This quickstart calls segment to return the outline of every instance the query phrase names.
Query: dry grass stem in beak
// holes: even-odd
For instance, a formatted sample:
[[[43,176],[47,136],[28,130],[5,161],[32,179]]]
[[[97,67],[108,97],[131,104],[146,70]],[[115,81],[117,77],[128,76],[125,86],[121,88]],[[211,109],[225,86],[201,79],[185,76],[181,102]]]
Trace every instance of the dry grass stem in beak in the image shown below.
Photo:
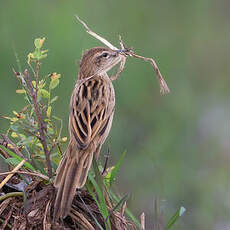
[[[100,41],[105,45],[111,49],[114,50],[119,53],[122,57],[121,56],[120,66],[116,74],[110,78],[113,81],[117,79],[122,71],[123,71],[125,65],[126,59],[128,56],[144,60],[144,61],[149,62],[151,63],[157,76],[160,87],[160,92],[162,95],[165,94],[170,93],[170,91],[162,75],[161,74],[159,69],[156,63],[153,58],[149,58],[142,56],[138,55],[131,49],[126,48],[120,36],[119,37],[121,49],[119,49],[114,46],[108,41],[104,38],[100,36],[94,32],[87,26],[85,22],[84,22],[77,16],[76,15],[76,19],[83,25],[86,30],[86,32]]]

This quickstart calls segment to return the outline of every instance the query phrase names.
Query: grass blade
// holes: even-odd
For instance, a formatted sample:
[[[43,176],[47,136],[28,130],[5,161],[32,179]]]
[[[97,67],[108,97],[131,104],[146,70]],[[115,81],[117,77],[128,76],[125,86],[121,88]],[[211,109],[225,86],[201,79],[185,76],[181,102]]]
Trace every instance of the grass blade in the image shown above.
[[[23,159],[20,157],[15,153],[3,146],[0,146],[0,148],[7,152],[12,158],[16,158],[17,160],[21,162]],[[25,162],[24,165],[24,166],[33,171],[35,171],[35,169],[29,162]]]
[[[110,181],[110,185],[111,187],[113,183],[117,175],[117,174],[122,162],[123,162],[123,160],[126,154],[126,151],[124,151],[121,156],[119,160],[113,169],[111,173]]]
[[[111,229],[111,227],[110,220],[106,218],[109,216],[109,212],[107,208],[106,202],[104,196],[104,185],[103,180],[101,175],[95,158],[93,158],[93,167],[95,175],[95,180],[92,175],[91,177],[90,175],[90,180],[92,183],[97,193],[99,201],[99,208],[101,213],[104,218],[106,226],[106,229]]]
[[[90,215],[94,220],[97,225],[100,229],[101,230],[105,230],[103,228],[97,220],[96,218],[87,206],[84,201],[80,195],[78,195],[82,202],[84,204]],[[95,196],[93,192],[92,191],[92,190],[91,186],[87,183],[89,183],[87,180],[86,185],[87,189],[88,189],[87,185],[88,186],[90,187],[90,190],[88,190],[92,196],[95,197],[94,199],[96,199],[96,197]],[[91,193],[92,192],[92,195]]]
[[[186,210],[184,207],[180,207],[176,212],[170,219],[168,223],[164,229],[165,230],[169,230],[178,219],[178,218],[182,216]]]
[[[118,203],[117,201],[117,203],[112,209],[111,211],[110,209],[109,216],[106,218],[110,218],[109,217],[113,212],[127,201],[129,197],[129,194],[126,194],[123,198],[122,197]]]
[[[141,230],[141,226],[139,220],[137,220],[137,219],[127,207],[126,206],[125,213],[134,223],[135,223],[139,230],[140,228]],[[120,198],[119,200],[118,196],[116,196],[111,190],[110,193],[113,199],[117,202],[119,202]]]

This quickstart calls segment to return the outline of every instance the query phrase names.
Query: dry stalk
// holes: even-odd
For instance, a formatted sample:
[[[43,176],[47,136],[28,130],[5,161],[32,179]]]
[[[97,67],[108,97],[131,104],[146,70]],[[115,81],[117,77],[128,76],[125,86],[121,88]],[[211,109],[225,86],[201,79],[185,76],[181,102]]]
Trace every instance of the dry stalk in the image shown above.
[[[93,226],[90,223],[84,216],[84,215],[73,209],[71,209],[71,212],[69,214],[72,218],[76,220],[83,228],[84,226],[84,229],[93,230],[95,230]]]
[[[111,79],[112,81],[117,79],[120,74],[123,70],[125,65],[126,59],[128,56],[143,60],[151,63],[157,76],[159,82],[160,88],[160,93],[162,94],[166,94],[170,92],[169,88],[168,88],[167,84],[164,79],[160,72],[160,71],[156,63],[153,58],[150,58],[138,55],[132,50],[134,49],[127,49],[124,44],[120,37],[119,36],[121,49],[120,52],[123,56],[120,63],[120,66],[115,76],[111,77]],[[120,50],[117,48],[104,38],[100,36],[91,30],[84,21],[82,21],[77,15],[76,18],[83,26],[86,30],[87,34],[88,33],[95,38],[100,41],[105,45],[111,49],[114,50]]]
[[[23,166],[26,161],[24,158],[11,172],[13,172],[7,176],[0,184],[0,190],[8,181],[15,173],[17,171]]]
[[[7,199],[5,199],[5,200],[1,202],[0,207],[0,216],[4,210],[8,207],[10,202],[12,199],[12,197],[11,197]]]
[[[141,230],[145,230],[145,213],[143,212],[140,217],[141,229]]]
[[[28,175],[35,176],[39,177],[47,181],[49,181],[49,177],[46,176],[40,173],[34,172],[19,171],[11,172],[13,171],[9,172],[0,173],[0,176],[5,175],[14,174],[18,173],[19,174],[24,174]]]
[[[125,228],[127,225],[125,215],[125,210],[127,205],[126,201],[125,201],[122,206],[121,209],[121,229],[123,230],[127,229]]]
[[[50,213],[50,206],[51,200],[49,200],[46,206],[44,217],[43,222],[43,229],[46,230],[50,230],[51,229],[51,225],[50,222],[47,221],[47,219]]]
[[[111,44],[111,43],[104,38],[100,36],[94,32],[89,28],[85,22],[83,22],[76,14],[76,19],[83,25],[86,30],[86,32],[90,34],[90,35],[94,37],[100,41],[108,47],[113,50],[118,50],[118,48],[117,48]]]
[[[7,215],[6,219],[4,221],[3,226],[2,224],[1,229],[5,229],[7,225],[9,226],[8,227],[12,225],[8,224],[8,223],[10,219],[13,212],[13,207],[11,207],[10,210]]]

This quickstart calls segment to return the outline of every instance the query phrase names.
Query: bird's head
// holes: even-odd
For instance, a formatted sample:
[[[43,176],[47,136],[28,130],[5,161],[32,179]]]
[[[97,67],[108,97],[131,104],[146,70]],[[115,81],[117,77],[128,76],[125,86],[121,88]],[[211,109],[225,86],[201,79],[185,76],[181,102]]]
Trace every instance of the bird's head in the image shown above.
[[[81,79],[89,77],[93,75],[100,75],[107,72],[108,71],[117,64],[121,61],[121,59],[120,50],[116,51],[103,47],[96,47],[88,50],[84,53],[80,63],[80,69],[79,76]]]

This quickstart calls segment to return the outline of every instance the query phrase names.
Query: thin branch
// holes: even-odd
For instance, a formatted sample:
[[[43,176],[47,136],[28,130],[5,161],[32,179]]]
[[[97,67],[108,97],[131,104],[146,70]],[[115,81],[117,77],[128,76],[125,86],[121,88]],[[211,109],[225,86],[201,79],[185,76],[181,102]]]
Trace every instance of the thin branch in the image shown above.
[[[0,190],[8,181],[15,173],[17,171],[23,166],[26,161],[26,160],[23,159],[11,172],[12,173],[8,175],[0,184]]]
[[[100,36],[94,32],[87,26],[85,22],[84,22],[76,15],[75,14],[76,19],[83,25],[86,30],[86,32],[90,34],[92,36],[99,40],[108,47],[113,50],[117,50],[119,49],[114,46],[108,41],[104,38]]]
[[[141,56],[136,54],[132,51],[130,51],[131,56],[135,58],[142,59],[145,61],[147,61],[151,63],[154,68],[155,71],[159,81],[160,87],[160,92],[161,94],[165,94],[170,93],[170,91],[167,85],[167,84],[164,79],[160,72],[160,71],[156,63],[153,58],[149,58]]]
[[[140,59],[142,59],[151,63],[157,76],[159,82],[160,88],[160,93],[162,94],[166,94],[170,92],[169,88],[168,88],[167,84],[164,79],[160,72],[160,71],[156,63],[153,58],[149,58],[138,55],[132,50],[134,49],[127,49],[121,39],[121,37],[119,37],[120,41],[121,50],[119,50],[123,57],[121,60],[121,63],[117,73],[115,76],[111,77],[111,80],[116,80],[124,68],[125,63],[126,59],[128,56]],[[118,49],[105,39],[94,32],[88,27],[86,23],[81,20],[77,15],[76,18],[83,26],[86,30],[87,34],[88,33],[95,38],[100,41],[105,45],[111,49],[114,50],[118,50]]]
[[[121,59],[120,65],[118,70],[117,73],[113,76],[109,78],[113,81],[116,80],[124,69],[126,61],[126,57],[124,56],[122,56]]]
[[[36,61],[36,65],[35,80],[36,83],[35,88],[35,96],[37,102],[37,97],[38,87],[38,83],[39,73],[40,65],[39,61]]]
[[[26,69],[24,72],[24,73],[26,81],[27,81],[28,87],[29,88],[32,99],[35,112],[37,119],[39,130],[40,135],[39,138],[43,147],[46,159],[47,166],[48,170],[48,174],[51,179],[52,175],[52,169],[51,164],[50,157],[47,144],[46,141],[44,129],[45,131],[46,127],[42,118],[42,115],[37,101],[36,96],[34,92],[34,88],[31,81],[29,73]]]
[[[5,147],[11,150],[16,153],[16,154],[22,158],[24,158],[23,154],[22,154],[18,148],[18,146],[9,139],[7,135],[3,134],[0,136],[2,136],[7,145]],[[9,148],[8,145],[10,144],[13,148]]]
[[[56,140],[51,147],[48,153],[49,157],[51,154],[51,153],[53,150],[58,144],[58,142]]]
[[[40,173],[34,172],[19,171],[14,171],[16,172],[8,172],[0,173],[0,176],[5,175],[14,174],[18,173],[19,174],[24,174],[33,176],[37,176],[45,180],[49,181],[49,177],[46,176]]]

